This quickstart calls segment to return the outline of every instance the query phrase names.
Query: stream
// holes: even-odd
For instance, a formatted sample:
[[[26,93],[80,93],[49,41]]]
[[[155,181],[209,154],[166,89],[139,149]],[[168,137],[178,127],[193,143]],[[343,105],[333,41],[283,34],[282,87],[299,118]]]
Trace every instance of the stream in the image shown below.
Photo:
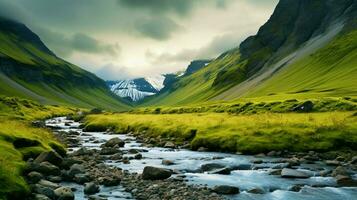
[[[75,131],[80,133],[80,147],[69,148],[69,153],[77,150],[81,147],[86,147],[92,149],[100,149],[100,145],[112,138],[117,137],[125,141],[125,146],[120,149],[126,152],[130,149],[137,149],[142,155],[142,159],[130,159],[130,163],[126,164],[119,162],[110,160],[106,160],[105,164],[118,167],[131,173],[136,172],[140,174],[145,166],[152,166],[171,169],[178,173],[172,177],[183,177],[187,184],[204,185],[211,187],[219,185],[226,185],[235,186],[240,189],[240,194],[234,195],[227,195],[227,199],[252,200],[294,200],[298,199],[311,200],[357,200],[357,187],[337,187],[336,180],[332,177],[324,177],[319,175],[321,171],[334,169],[334,166],[328,166],[322,162],[316,162],[313,164],[301,164],[295,168],[311,175],[311,178],[301,179],[283,178],[279,175],[270,175],[269,173],[275,168],[283,164],[278,162],[283,158],[271,157],[260,157],[214,152],[199,152],[182,149],[173,149],[157,147],[146,147],[137,141],[136,138],[129,135],[117,134],[108,134],[104,132],[84,132],[79,128],[80,123],[69,120],[64,117],[57,117],[46,121],[46,126],[50,127],[63,132]],[[120,186],[114,187],[101,187],[101,191],[98,195],[103,196],[109,199],[133,199],[130,193],[126,192],[124,188]],[[198,171],[202,165],[212,163],[220,164],[233,169],[229,175],[207,173]],[[76,199],[86,199],[83,194],[83,186],[71,183],[65,183],[65,185],[76,188],[75,195]],[[295,185],[303,185],[299,192],[290,191],[290,188]],[[264,194],[258,194],[247,192],[249,190],[258,188]],[[169,160],[173,162],[173,165],[163,165],[161,160]],[[128,153],[123,155],[130,158],[134,155]],[[356,172],[352,178],[357,178]],[[262,161],[253,163],[258,159]]]

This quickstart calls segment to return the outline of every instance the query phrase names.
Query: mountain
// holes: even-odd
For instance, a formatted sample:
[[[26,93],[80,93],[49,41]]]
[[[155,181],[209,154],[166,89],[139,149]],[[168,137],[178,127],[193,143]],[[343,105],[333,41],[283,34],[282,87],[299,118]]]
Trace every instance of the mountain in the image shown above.
[[[144,78],[140,78],[128,80],[111,81],[107,81],[107,84],[112,92],[119,96],[119,97],[126,98],[132,101],[138,101],[143,99],[148,96],[151,96],[156,94],[164,87],[165,75],[158,75],[160,76],[156,76]]]
[[[205,102],[209,101],[234,100],[241,98],[258,98],[262,100],[276,99],[307,98],[353,96],[357,96],[357,32],[356,28],[357,18],[357,0],[280,0],[270,19],[260,28],[257,34],[248,38],[235,48],[223,53],[205,67],[189,75],[182,78],[173,84],[172,89],[162,93],[149,101],[145,102],[145,105],[180,105]]]
[[[191,62],[187,68],[184,74],[186,77],[186,75],[190,75],[201,69],[209,64],[212,60],[195,60]]]
[[[58,57],[50,50],[46,46],[37,35],[22,23],[4,18],[0,18],[0,95],[7,96],[16,96],[24,98],[32,99],[44,104],[59,104],[90,108],[95,107],[119,110],[128,109],[129,107],[126,103],[111,93],[107,88],[105,82],[93,74],[82,69]]]

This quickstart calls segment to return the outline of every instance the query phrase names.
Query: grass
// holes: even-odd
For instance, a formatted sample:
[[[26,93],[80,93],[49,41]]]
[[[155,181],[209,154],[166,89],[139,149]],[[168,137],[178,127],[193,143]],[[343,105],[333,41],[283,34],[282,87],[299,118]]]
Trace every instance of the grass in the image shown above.
[[[64,115],[73,113],[79,110],[62,107],[52,106],[44,106],[29,100],[7,97],[5,98],[0,98],[0,199],[22,199],[29,193],[29,189],[25,181],[22,176],[22,172],[25,166],[25,161],[30,157],[34,157],[44,151],[52,149],[63,152],[66,149],[59,143],[56,140],[48,130],[39,128],[35,128],[31,126],[31,121],[37,119],[49,118],[58,115]]]
[[[257,153],[275,150],[307,151],[311,150],[320,151],[326,151],[345,148],[352,148],[356,150],[357,142],[357,118],[353,112],[327,112],[323,113],[311,113],[307,114],[299,113],[271,113],[247,115],[233,115],[225,113],[201,113],[179,114],[110,114],[90,115],[85,118],[85,128],[88,130],[105,130],[110,128],[117,132],[125,133],[130,131],[145,134],[146,137],[151,137],[155,138],[160,137],[172,139],[179,143],[186,141],[190,141],[193,149],[201,147],[205,147],[215,151],[222,151],[250,153]]]

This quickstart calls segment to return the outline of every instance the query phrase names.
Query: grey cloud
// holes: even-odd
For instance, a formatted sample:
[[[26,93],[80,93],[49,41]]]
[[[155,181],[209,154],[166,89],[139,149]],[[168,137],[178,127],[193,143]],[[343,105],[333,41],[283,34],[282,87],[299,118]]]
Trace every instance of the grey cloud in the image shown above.
[[[189,13],[193,7],[195,1],[189,0],[118,0],[118,3],[123,6],[136,9],[145,9],[153,13],[154,14],[159,14],[171,12],[181,15],[185,15]]]
[[[169,39],[172,33],[177,30],[181,27],[173,21],[167,18],[152,18],[150,19],[138,20],[135,24],[135,26],[138,32],[142,35],[158,40],[164,40]]]
[[[120,80],[133,78],[133,77],[130,73],[128,68],[122,66],[118,66],[111,63],[108,64],[102,67],[95,72],[99,77],[105,80]]]
[[[198,49],[185,49],[175,54],[166,53],[164,54],[156,55],[149,51],[146,55],[149,59],[151,59],[153,63],[159,63],[163,61],[169,63],[182,62],[197,59],[209,59],[214,58],[228,50],[237,47],[242,40],[244,38],[232,33],[227,34],[215,37],[210,43],[203,47]]]
[[[61,33],[52,31],[47,29],[39,28],[35,28],[40,35],[43,40],[57,53],[65,57],[70,55],[75,51],[87,53],[98,54],[104,54],[112,56],[118,56],[120,52],[120,46],[117,44],[107,44],[103,43],[88,35],[81,33],[77,33],[69,37]]]

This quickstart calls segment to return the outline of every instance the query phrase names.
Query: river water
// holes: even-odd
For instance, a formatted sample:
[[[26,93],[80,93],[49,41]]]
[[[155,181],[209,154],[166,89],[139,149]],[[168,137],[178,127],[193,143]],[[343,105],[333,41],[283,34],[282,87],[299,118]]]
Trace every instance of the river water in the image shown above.
[[[282,178],[278,175],[269,175],[269,171],[277,165],[280,158],[272,158],[268,157],[258,158],[251,156],[214,152],[199,152],[182,149],[171,149],[156,147],[145,147],[132,136],[120,134],[116,135],[110,135],[103,132],[98,132],[84,133],[79,127],[80,123],[68,120],[64,117],[59,117],[45,121],[46,125],[66,132],[71,131],[76,131],[82,133],[79,137],[81,146],[83,147],[99,149],[99,146],[111,138],[118,137],[127,142],[122,150],[136,149],[142,152],[143,158],[139,160],[130,160],[129,164],[107,160],[106,164],[115,166],[131,172],[141,173],[145,166],[153,166],[172,169],[180,173],[174,176],[184,176],[188,184],[192,184],[207,185],[209,188],[217,185],[229,185],[239,187],[241,192],[237,195],[225,196],[229,199],[250,200],[298,200],[302,199],[307,200],[357,200],[357,187],[337,187],[335,179],[331,177],[323,177],[318,175],[320,171],[325,170],[334,169],[321,162],[312,164],[301,164],[297,169],[311,174],[312,178],[302,179],[292,179]],[[208,163],[218,163],[227,167],[238,168],[241,166],[253,166],[254,170],[233,170],[230,175],[223,175],[197,172],[201,165]],[[109,199],[132,199],[131,195],[124,191],[123,187],[111,187],[109,188],[102,188],[100,195],[107,197]],[[77,188],[76,199],[84,199],[82,186],[74,184],[68,184],[69,186]],[[290,187],[301,184],[305,186],[298,192],[289,191]],[[264,194],[258,194],[248,193],[247,191],[254,188],[258,188],[264,191]],[[176,164],[168,166],[162,165],[162,159],[173,161]],[[265,162],[261,164],[253,164],[252,160],[261,159]],[[133,157],[133,154],[128,154],[123,156]],[[99,143],[92,142],[99,139]],[[357,178],[356,173],[353,178]],[[72,151],[79,149],[73,148]]]

